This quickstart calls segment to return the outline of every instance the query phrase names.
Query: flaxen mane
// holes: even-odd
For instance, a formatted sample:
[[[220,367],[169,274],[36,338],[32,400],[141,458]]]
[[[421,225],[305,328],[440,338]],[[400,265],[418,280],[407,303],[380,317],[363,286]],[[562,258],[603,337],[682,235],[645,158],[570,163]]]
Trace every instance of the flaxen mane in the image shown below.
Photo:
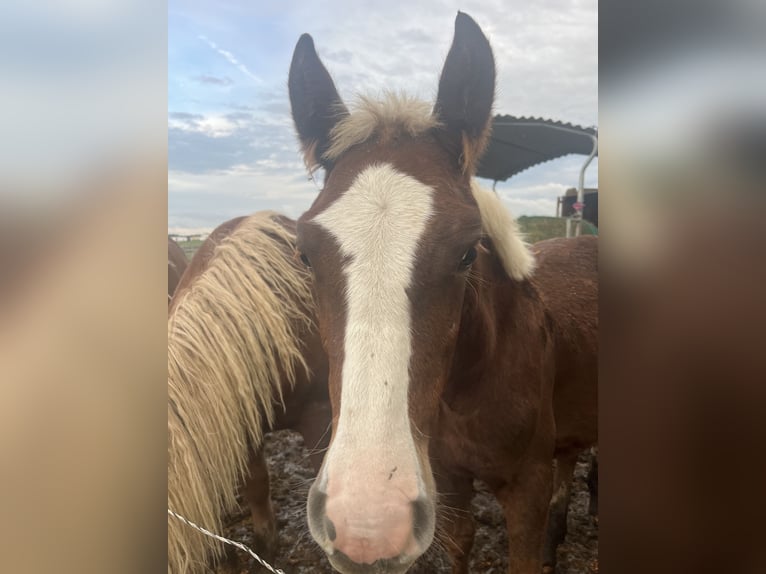
[[[432,115],[432,105],[404,94],[385,92],[381,100],[360,96],[352,112],[339,121],[330,133],[330,145],[324,155],[325,159],[334,161],[351,148],[374,138],[381,144],[401,136],[415,137],[439,126],[437,119]],[[481,187],[473,180],[472,191],[480,210],[484,231],[492,240],[505,270],[512,279],[522,280],[530,276],[534,268],[534,257],[523,239],[515,220],[496,194]]]
[[[481,187],[473,180],[472,185],[472,191],[480,211],[484,233],[491,238],[498,256],[507,274],[512,278],[519,281],[530,277],[534,270],[535,263],[534,258],[528,244],[524,241],[517,222],[502,202],[497,194]]]
[[[297,329],[313,315],[313,303],[308,276],[292,263],[289,252],[294,248],[294,236],[267,213],[259,213],[242,222],[232,234],[218,245],[208,267],[181,295],[168,320],[168,508],[206,528],[220,531],[222,516],[236,507],[235,495],[246,471],[249,445],[258,446],[262,439],[262,428],[273,421],[275,404],[282,401],[282,384],[286,381],[293,385],[296,369],[307,369],[301,352]],[[168,573],[187,574],[204,571],[207,559],[221,550],[219,544],[169,516],[168,521]]]

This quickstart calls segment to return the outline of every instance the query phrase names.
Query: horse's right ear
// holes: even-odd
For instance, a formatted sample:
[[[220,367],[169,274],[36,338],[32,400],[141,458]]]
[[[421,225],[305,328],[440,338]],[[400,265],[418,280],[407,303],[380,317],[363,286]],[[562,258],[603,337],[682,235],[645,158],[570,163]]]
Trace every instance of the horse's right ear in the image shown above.
[[[307,167],[312,170],[321,165],[327,169],[330,165],[322,156],[329,146],[331,130],[339,120],[348,115],[348,111],[341,99],[327,70],[316,53],[312,36],[303,33],[295,48],[290,69],[288,85],[293,119],[298,133]]]
[[[495,65],[492,50],[486,37],[473,19],[459,11],[455,21],[455,32],[453,41],[441,74],[434,114],[442,125],[441,138],[458,159],[464,172],[472,175],[489,139],[492,109],[495,87]]]

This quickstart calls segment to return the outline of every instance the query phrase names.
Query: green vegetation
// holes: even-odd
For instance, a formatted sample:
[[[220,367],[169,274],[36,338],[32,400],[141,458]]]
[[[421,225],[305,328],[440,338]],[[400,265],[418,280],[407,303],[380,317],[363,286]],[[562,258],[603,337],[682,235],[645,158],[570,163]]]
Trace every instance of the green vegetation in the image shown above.
[[[188,259],[191,260],[191,259],[197,250],[202,244],[203,240],[199,239],[181,240],[177,240],[178,245],[182,247]]]
[[[566,237],[566,220],[562,218],[542,216],[520,216],[517,221],[521,230],[526,235],[526,241],[532,243],[556,237]],[[585,235],[598,235],[598,231],[596,227],[589,223],[584,221],[582,225],[582,233]]]

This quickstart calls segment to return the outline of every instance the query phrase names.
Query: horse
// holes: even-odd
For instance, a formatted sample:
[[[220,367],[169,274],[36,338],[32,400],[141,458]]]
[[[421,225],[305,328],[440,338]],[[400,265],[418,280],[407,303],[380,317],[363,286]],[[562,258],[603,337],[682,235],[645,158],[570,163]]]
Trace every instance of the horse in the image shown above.
[[[294,428],[303,434],[307,445],[317,445],[321,448],[312,458],[318,468],[330,415],[327,394],[327,368],[314,322],[313,298],[306,272],[294,258],[294,223],[268,211],[226,222],[217,228],[199,249],[179,283],[169,308],[168,331],[168,508],[212,531],[220,530],[223,518],[237,507],[236,492],[242,486],[251,509],[255,531],[255,548],[263,558],[272,559],[276,546],[275,520],[269,497],[268,473],[261,448],[263,433],[272,428]],[[206,563],[221,558],[221,544],[168,516],[168,574],[193,574],[207,571]]]
[[[598,357],[598,268],[597,239],[593,236],[582,236],[573,241],[561,238],[551,239],[535,243],[531,248],[536,260],[536,270],[531,280],[537,287],[552,320],[555,348],[556,373],[554,387],[554,413],[556,425],[555,464],[553,495],[550,505],[543,559],[544,571],[554,572],[556,561],[556,549],[566,536],[567,519],[573,475],[578,456],[596,442],[598,434],[597,387]],[[587,480],[590,495],[589,514],[597,515],[597,457],[593,457]]]
[[[188,264],[188,260],[184,251],[172,238],[168,237],[168,298],[169,304],[181,278]]]
[[[515,574],[540,574],[547,521],[559,512],[553,490],[565,497],[571,452],[595,444],[596,346],[597,321],[594,238],[540,246],[537,255],[544,267],[567,252],[581,258],[579,272],[589,276],[572,287],[554,271],[534,277],[535,257],[497,195],[475,184],[473,176],[488,139],[495,84],[495,67],[491,46],[477,24],[467,14],[457,13],[453,42],[442,70],[434,107],[402,94],[387,93],[381,101],[362,97],[352,112],[345,106],[308,33],[301,36],[293,53],[288,84],[293,119],[307,168],[325,170],[324,185],[310,208],[299,218],[296,229],[300,260],[311,274],[320,336],[328,357],[332,428],[330,445],[307,500],[308,529],[335,569],[346,574],[404,573],[434,541],[438,509],[454,573],[466,573],[474,529],[468,508],[474,477],[487,483],[503,506],[509,538],[509,571]]]
[[[251,450],[243,490],[250,507],[256,547],[261,555],[269,560],[275,555],[276,541],[276,525],[269,497],[269,477],[262,450]],[[314,383],[314,391],[310,399],[306,400],[287,385],[283,385],[283,392],[287,394],[285,413],[277,413],[274,427],[279,428],[292,428],[302,433],[307,444],[324,444],[324,433],[329,421],[327,397],[322,395],[321,388],[326,382]],[[197,251],[189,264],[188,270],[183,276],[176,291],[180,296],[208,266],[215,253],[216,246],[233,232],[247,217],[238,217],[224,223],[214,230]],[[559,255],[538,260],[538,274],[550,279],[541,283],[549,283],[562,276],[562,272],[571,280],[577,281],[577,257],[570,257],[566,249],[554,250],[542,249]],[[326,373],[326,357],[314,344],[314,352],[303,354],[312,373]],[[568,491],[562,496],[558,496],[556,509],[564,514],[557,524],[565,526]],[[565,530],[561,527],[555,532],[561,536],[549,536],[548,544],[555,560],[555,549],[563,537]],[[312,453],[313,468],[318,471],[322,458],[322,452],[320,448]],[[532,246],[537,251],[547,244],[564,248],[570,244],[556,240]],[[288,229],[293,229],[296,223],[284,217],[277,217],[278,221]],[[563,483],[567,486],[571,483],[571,472],[568,477],[562,476]],[[303,348],[311,348],[311,339],[301,343]],[[259,234],[258,239],[276,239]],[[570,323],[561,327],[572,328]]]

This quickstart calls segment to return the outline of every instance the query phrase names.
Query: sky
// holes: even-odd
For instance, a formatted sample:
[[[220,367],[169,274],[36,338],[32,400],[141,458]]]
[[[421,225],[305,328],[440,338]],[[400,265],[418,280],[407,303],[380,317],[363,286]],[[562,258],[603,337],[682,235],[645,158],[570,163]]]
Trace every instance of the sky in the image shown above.
[[[230,218],[269,208],[295,218],[307,209],[317,194],[317,184],[309,179],[302,161],[290,114],[286,80],[294,47],[301,33],[309,32],[344,101],[351,103],[355,94],[379,94],[383,90],[401,90],[433,102],[441,69],[451,42],[458,8],[473,17],[491,41],[498,70],[495,112],[526,117],[542,117],[585,126],[597,126],[598,116],[597,0],[493,0],[473,1],[429,0],[411,1],[333,0],[317,2],[219,0],[212,2],[170,0],[168,18],[168,229],[174,233],[206,232]],[[568,188],[576,186],[584,157],[573,155],[537,166],[497,185],[497,191],[514,215],[555,215],[556,197]],[[598,162],[596,158],[586,173],[586,187],[598,187]]]

